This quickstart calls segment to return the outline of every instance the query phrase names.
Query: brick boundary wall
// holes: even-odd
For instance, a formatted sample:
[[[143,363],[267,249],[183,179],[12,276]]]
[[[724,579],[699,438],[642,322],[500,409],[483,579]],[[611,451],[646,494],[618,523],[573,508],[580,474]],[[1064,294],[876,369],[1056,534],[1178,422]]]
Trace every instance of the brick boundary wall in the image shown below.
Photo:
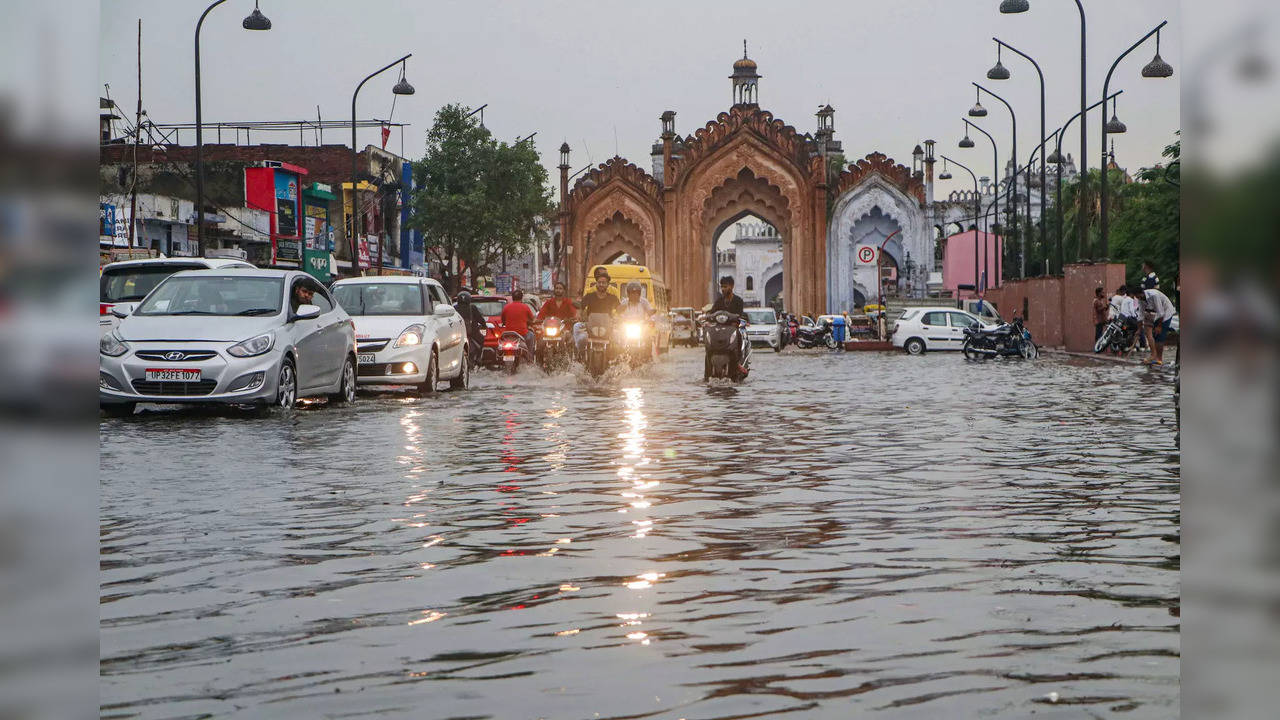
[[[1060,347],[1070,352],[1091,352],[1094,341],[1094,328],[1092,308],[1095,287],[1102,286],[1107,297],[1125,281],[1126,269],[1122,263],[1077,263],[1067,265],[1063,276],[1007,281],[1002,287],[989,290],[985,296],[994,303],[1004,318],[1009,319],[1016,315],[1021,316],[1039,346]]]

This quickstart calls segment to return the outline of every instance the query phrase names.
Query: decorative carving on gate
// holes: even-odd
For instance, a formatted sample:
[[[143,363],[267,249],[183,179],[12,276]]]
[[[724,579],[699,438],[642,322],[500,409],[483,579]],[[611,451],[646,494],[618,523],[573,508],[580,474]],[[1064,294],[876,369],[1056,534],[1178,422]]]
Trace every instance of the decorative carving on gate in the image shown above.
[[[841,172],[836,183],[835,197],[839,197],[873,175],[878,175],[905,194],[914,197],[922,207],[925,201],[925,190],[922,176],[914,174],[906,167],[896,162],[882,153],[873,152],[855,163],[849,165],[847,169]]]
[[[576,182],[570,194],[570,204],[579,204],[590,195],[603,187],[612,180],[618,180],[634,188],[657,203],[661,203],[662,189],[653,176],[641,168],[619,156],[615,156],[589,171]]]
[[[813,175],[816,147],[808,134],[801,135],[794,127],[774,117],[770,112],[753,105],[735,105],[686,138],[681,156],[672,159],[672,177],[679,177],[683,169],[695,167],[699,162],[730,142],[742,130],[749,131],[793,163],[803,176]],[[822,161],[818,158],[819,168]]]

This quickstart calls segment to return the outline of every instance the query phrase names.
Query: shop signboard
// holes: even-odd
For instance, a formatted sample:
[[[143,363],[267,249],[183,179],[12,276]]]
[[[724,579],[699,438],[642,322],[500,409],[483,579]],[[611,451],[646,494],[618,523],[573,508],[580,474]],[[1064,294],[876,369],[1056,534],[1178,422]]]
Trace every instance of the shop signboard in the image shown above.
[[[331,256],[326,249],[315,249],[307,248],[304,252],[304,258],[303,269],[308,273],[315,277],[322,282],[327,284],[330,280],[331,272],[330,260]]]
[[[298,210],[299,200],[298,175],[277,170],[274,175],[276,206],[276,260],[286,262],[302,262],[302,243],[299,237],[299,215]]]

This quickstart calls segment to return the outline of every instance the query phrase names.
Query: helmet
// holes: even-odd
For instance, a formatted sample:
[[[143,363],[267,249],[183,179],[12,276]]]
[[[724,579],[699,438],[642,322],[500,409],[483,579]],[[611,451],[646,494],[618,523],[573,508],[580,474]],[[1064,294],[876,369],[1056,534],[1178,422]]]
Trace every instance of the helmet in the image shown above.
[[[628,294],[635,293],[642,293],[642,287],[639,282],[631,281],[626,286],[626,291]]]
[[[466,291],[461,291],[455,296],[455,300],[457,303],[466,304],[470,303],[471,299],[470,293]]]

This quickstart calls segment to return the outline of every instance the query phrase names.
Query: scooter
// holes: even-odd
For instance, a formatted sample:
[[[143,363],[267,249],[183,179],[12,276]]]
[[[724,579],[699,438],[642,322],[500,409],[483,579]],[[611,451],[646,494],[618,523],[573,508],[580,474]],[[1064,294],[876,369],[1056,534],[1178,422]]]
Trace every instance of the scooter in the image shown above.
[[[571,356],[570,341],[566,325],[558,317],[548,317],[541,326],[538,332],[537,360],[540,367],[549,374],[567,367]]]
[[[623,319],[619,326],[619,354],[626,359],[631,367],[635,368],[652,362],[654,355],[654,335],[648,321],[636,319]]]
[[[517,372],[521,363],[532,361],[526,339],[518,333],[507,330],[500,335],[499,345],[503,366],[508,374],[513,374]]]
[[[587,341],[583,359],[587,372],[595,378],[603,376],[609,367],[609,355],[613,324],[612,319],[608,314],[598,313],[588,316],[586,324]]]
[[[724,311],[719,311],[706,318],[703,335],[705,351],[704,366],[704,380],[715,378],[728,378],[736,382],[744,380],[749,372],[751,348],[749,340],[740,325],[741,320],[738,315]]]

